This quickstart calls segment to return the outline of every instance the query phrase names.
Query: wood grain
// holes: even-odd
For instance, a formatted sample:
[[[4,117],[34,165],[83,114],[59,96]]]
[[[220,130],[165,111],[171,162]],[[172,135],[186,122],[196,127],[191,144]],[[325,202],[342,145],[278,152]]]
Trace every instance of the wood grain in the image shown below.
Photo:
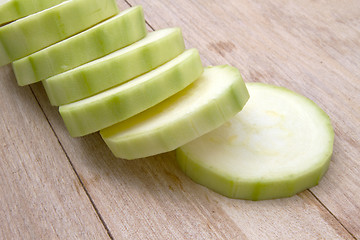
[[[359,158],[360,114],[360,61],[360,5],[357,0],[349,1],[260,1],[230,0],[225,3],[213,0],[154,0],[150,1],[134,0],[127,1],[117,0],[121,10],[133,5],[143,5],[149,28],[157,29],[177,26],[181,27],[188,48],[195,47],[199,49],[205,65],[230,64],[238,67],[247,81],[259,81],[285,86],[314,100],[331,116],[336,133],[334,154],[329,171],[318,186],[291,198],[256,202],[228,199],[192,182],[175,165],[173,152],[135,161],[116,160],[97,134],[75,139],[69,136],[56,108],[50,106],[42,86],[38,84],[24,88],[17,87],[9,65],[0,69],[0,80],[2,94],[0,98],[0,150],[0,205],[0,238],[23,238],[100,239],[105,238],[124,239],[360,239],[360,202]]]
[[[92,205],[59,143],[55,136],[29,87],[19,88],[9,65],[0,69],[0,145],[0,219],[1,223],[0,232],[0,239],[109,239],[108,235]]]

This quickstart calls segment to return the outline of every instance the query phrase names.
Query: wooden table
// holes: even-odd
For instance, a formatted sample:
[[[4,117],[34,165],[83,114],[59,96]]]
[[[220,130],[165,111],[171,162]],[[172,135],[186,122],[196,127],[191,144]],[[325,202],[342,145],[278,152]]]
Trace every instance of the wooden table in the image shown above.
[[[240,69],[245,80],[270,83],[287,87],[310,98],[323,108],[331,117],[336,134],[333,158],[328,172],[318,186],[287,199],[262,201],[257,202],[228,199],[194,183],[181,172],[175,163],[173,152],[135,161],[127,161],[114,158],[97,133],[76,140],[68,135],[56,108],[50,106],[41,84],[36,84],[29,87],[17,87],[11,65],[0,67],[0,239],[341,239],[360,239],[360,20],[360,0],[300,0],[290,1],[230,0],[226,1],[204,0],[117,0],[121,10],[136,5],[143,5],[149,30],[176,26],[181,27],[188,48],[199,48],[204,65],[230,64]]]

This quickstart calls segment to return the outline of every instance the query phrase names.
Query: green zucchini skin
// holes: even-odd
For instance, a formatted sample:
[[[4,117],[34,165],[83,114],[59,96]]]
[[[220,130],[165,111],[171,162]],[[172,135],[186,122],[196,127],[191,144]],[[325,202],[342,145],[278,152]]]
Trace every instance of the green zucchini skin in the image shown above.
[[[90,27],[118,13],[119,10],[116,4],[115,0],[73,0],[67,1],[60,4],[6,25],[0,28],[0,66],[4,65],[33,53],[44,48],[69,37]]]
[[[59,111],[71,136],[76,137],[83,136],[100,130],[122,121],[135,115],[155,105],[183,89],[197,79],[203,71],[203,68],[198,51],[194,49],[190,49],[171,61],[163,65],[152,71],[130,81],[94,96],[71,104],[60,106]]]
[[[13,68],[18,84],[22,86],[34,83],[64,72],[101,57],[135,42],[145,37],[147,33],[142,7],[137,6],[128,9],[113,17],[87,30],[67,39],[13,62]]]
[[[227,121],[242,109],[249,98],[249,94],[240,74],[237,69],[227,65],[211,67],[205,68],[203,75],[192,84],[185,89],[155,106],[131,118],[100,131],[101,136],[116,157],[130,160],[149,156],[171,151],[185,144],[218,127]]]
[[[147,37],[125,48],[119,50],[108,55],[71,70],[44,80],[43,84],[52,105],[58,106],[63,105],[83,99],[115,86],[123,83],[133,78],[152,70],[176,57],[183,52],[185,48],[181,30],[178,28],[170,28],[149,33]]]
[[[18,19],[35,13],[46,9],[61,3],[65,1],[66,0],[39,0],[35,1],[25,0],[9,0],[4,3],[0,4],[0,26]]]

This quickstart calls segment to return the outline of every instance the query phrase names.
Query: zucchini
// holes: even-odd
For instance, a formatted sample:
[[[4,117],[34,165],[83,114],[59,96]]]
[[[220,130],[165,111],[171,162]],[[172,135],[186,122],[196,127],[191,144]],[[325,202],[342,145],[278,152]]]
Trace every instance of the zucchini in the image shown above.
[[[150,72],[121,85],[88,98],[72,103],[66,105],[60,106],[59,111],[71,136],[76,137],[92,133],[122,121],[160,102],[186,87],[200,76],[203,70],[199,54],[196,49],[191,49],[186,51],[178,57]]]
[[[18,19],[51,7],[61,3],[65,1],[66,0],[39,0],[35,1],[23,0],[0,0],[0,26]]]
[[[91,61],[104,56],[110,53],[133,43],[145,37],[147,33],[142,9],[141,5],[136,7],[130,8],[111,18],[83,32],[23,58],[13,62],[13,68],[17,81],[20,86],[28,85],[61,73],[74,68]]]
[[[258,200],[288,197],[318,184],[328,168],[332,154],[334,139],[334,133],[329,117],[312,101],[287,89],[259,83],[244,83],[238,69],[225,65],[203,69],[198,51],[194,48],[186,51],[180,28],[164,29],[147,34],[141,6],[128,9],[115,16],[119,12],[115,0],[0,0],[0,66],[13,62],[13,67],[18,84],[22,86],[42,81],[52,105],[60,106],[59,111],[71,136],[78,137],[98,131],[116,157],[127,159],[143,158],[176,149],[176,159],[182,171],[196,182],[230,198]]]
[[[112,16],[119,12],[115,0],[73,0],[67,1],[60,4],[37,13],[28,16],[6,25],[0,28],[0,66],[7,64],[13,61],[26,56],[48,46],[67,38],[92,26],[103,20]]]
[[[246,87],[237,69],[226,65],[205,68],[203,75],[195,82],[185,89],[159,104],[127,120],[100,131],[102,137],[115,156],[120,158],[129,159],[141,158],[173,150],[190,141],[218,127],[232,117],[243,108],[249,97]]]
[[[185,47],[180,28],[170,28],[149,33],[145,38],[125,48],[119,50],[108,55],[63,73],[44,80],[43,84],[52,105],[62,105],[77,101],[84,98],[89,97],[112,87],[123,83],[155,68],[174,58],[184,51]]]
[[[180,168],[194,181],[228,197],[253,200],[259,200],[288,197],[318,184],[320,180],[328,168],[333,148],[334,134],[329,117],[312,101],[302,96],[284,88],[258,83],[248,83],[247,87],[251,97],[245,108],[232,119],[221,127],[177,149],[176,154]]]

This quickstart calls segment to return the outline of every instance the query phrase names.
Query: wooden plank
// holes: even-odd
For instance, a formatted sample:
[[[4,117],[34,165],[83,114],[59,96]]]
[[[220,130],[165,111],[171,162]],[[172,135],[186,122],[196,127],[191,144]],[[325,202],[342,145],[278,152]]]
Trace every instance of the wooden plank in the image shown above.
[[[179,169],[175,163],[173,152],[139,160],[129,161],[114,158],[98,134],[94,134],[76,139],[69,137],[56,110],[47,104],[45,94],[41,86],[35,85],[34,90],[54,127],[62,143],[99,211],[115,239],[263,239],[310,239],[314,236],[325,239],[353,239],[310,193],[305,192],[294,197],[286,199],[256,202],[228,199],[192,182]]]
[[[306,96],[318,103],[331,116],[336,135],[333,160],[328,173],[319,186],[312,189],[317,198],[335,215],[354,236],[360,239],[360,202],[355,199],[360,199],[360,164],[358,160],[360,152],[360,1],[287,1],[261,1],[233,0],[220,5],[218,1],[201,0],[197,1],[152,1],[130,0],[130,4],[143,4],[147,20],[157,29],[172,26],[180,26],[183,30],[188,47],[198,47],[206,64],[219,64],[228,63],[239,68],[247,81],[260,81],[285,86]]]
[[[119,239],[282,239],[354,239],[313,195],[308,191],[288,199],[254,202],[228,199],[194,183],[182,174],[174,162],[174,152],[134,161],[127,161],[114,158],[98,134],[75,139],[69,136],[56,109],[50,106],[41,85],[37,84],[32,88],[66,152],[114,238]],[[278,36],[272,32],[272,39],[266,40],[271,31],[261,22],[266,20],[259,4],[250,2],[238,1],[240,6],[230,5],[225,9],[214,1],[148,1],[131,1],[132,4],[143,4],[148,22],[157,29],[165,27],[179,26],[183,28],[187,47],[198,47],[203,55],[203,59],[206,64],[218,64],[231,63],[241,69],[247,79],[278,83],[299,91],[310,97],[314,97],[330,114],[337,114],[328,110],[339,102],[332,100],[323,102],[322,96],[317,95],[319,87],[307,92],[303,84],[292,80],[298,78],[306,80],[307,74],[319,73],[320,70],[305,62],[307,58],[306,52],[300,55],[301,61],[297,62],[287,49],[275,44]],[[319,189],[329,184],[327,178],[320,184]],[[125,2],[117,1],[122,9],[128,7]],[[254,29],[246,26],[256,23],[259,17],[260,21]],[[235,8],[238,16],[231,16]],[[251,7],[249,12],[243,7]],[[308,72],[299,71],[305,68]],[[306,47],[306,43],[298,41]],[[331,172],[335,170],[333,164]],[[308,83],[313,86],[312,80]],[[349,114],[348,110],[343,114]]]
[[[0,239],[108,239],[109,237],[104,227],[92,205],[43,113],[29,87],[19,88],[9,65],[0,68],[0,158]]]

